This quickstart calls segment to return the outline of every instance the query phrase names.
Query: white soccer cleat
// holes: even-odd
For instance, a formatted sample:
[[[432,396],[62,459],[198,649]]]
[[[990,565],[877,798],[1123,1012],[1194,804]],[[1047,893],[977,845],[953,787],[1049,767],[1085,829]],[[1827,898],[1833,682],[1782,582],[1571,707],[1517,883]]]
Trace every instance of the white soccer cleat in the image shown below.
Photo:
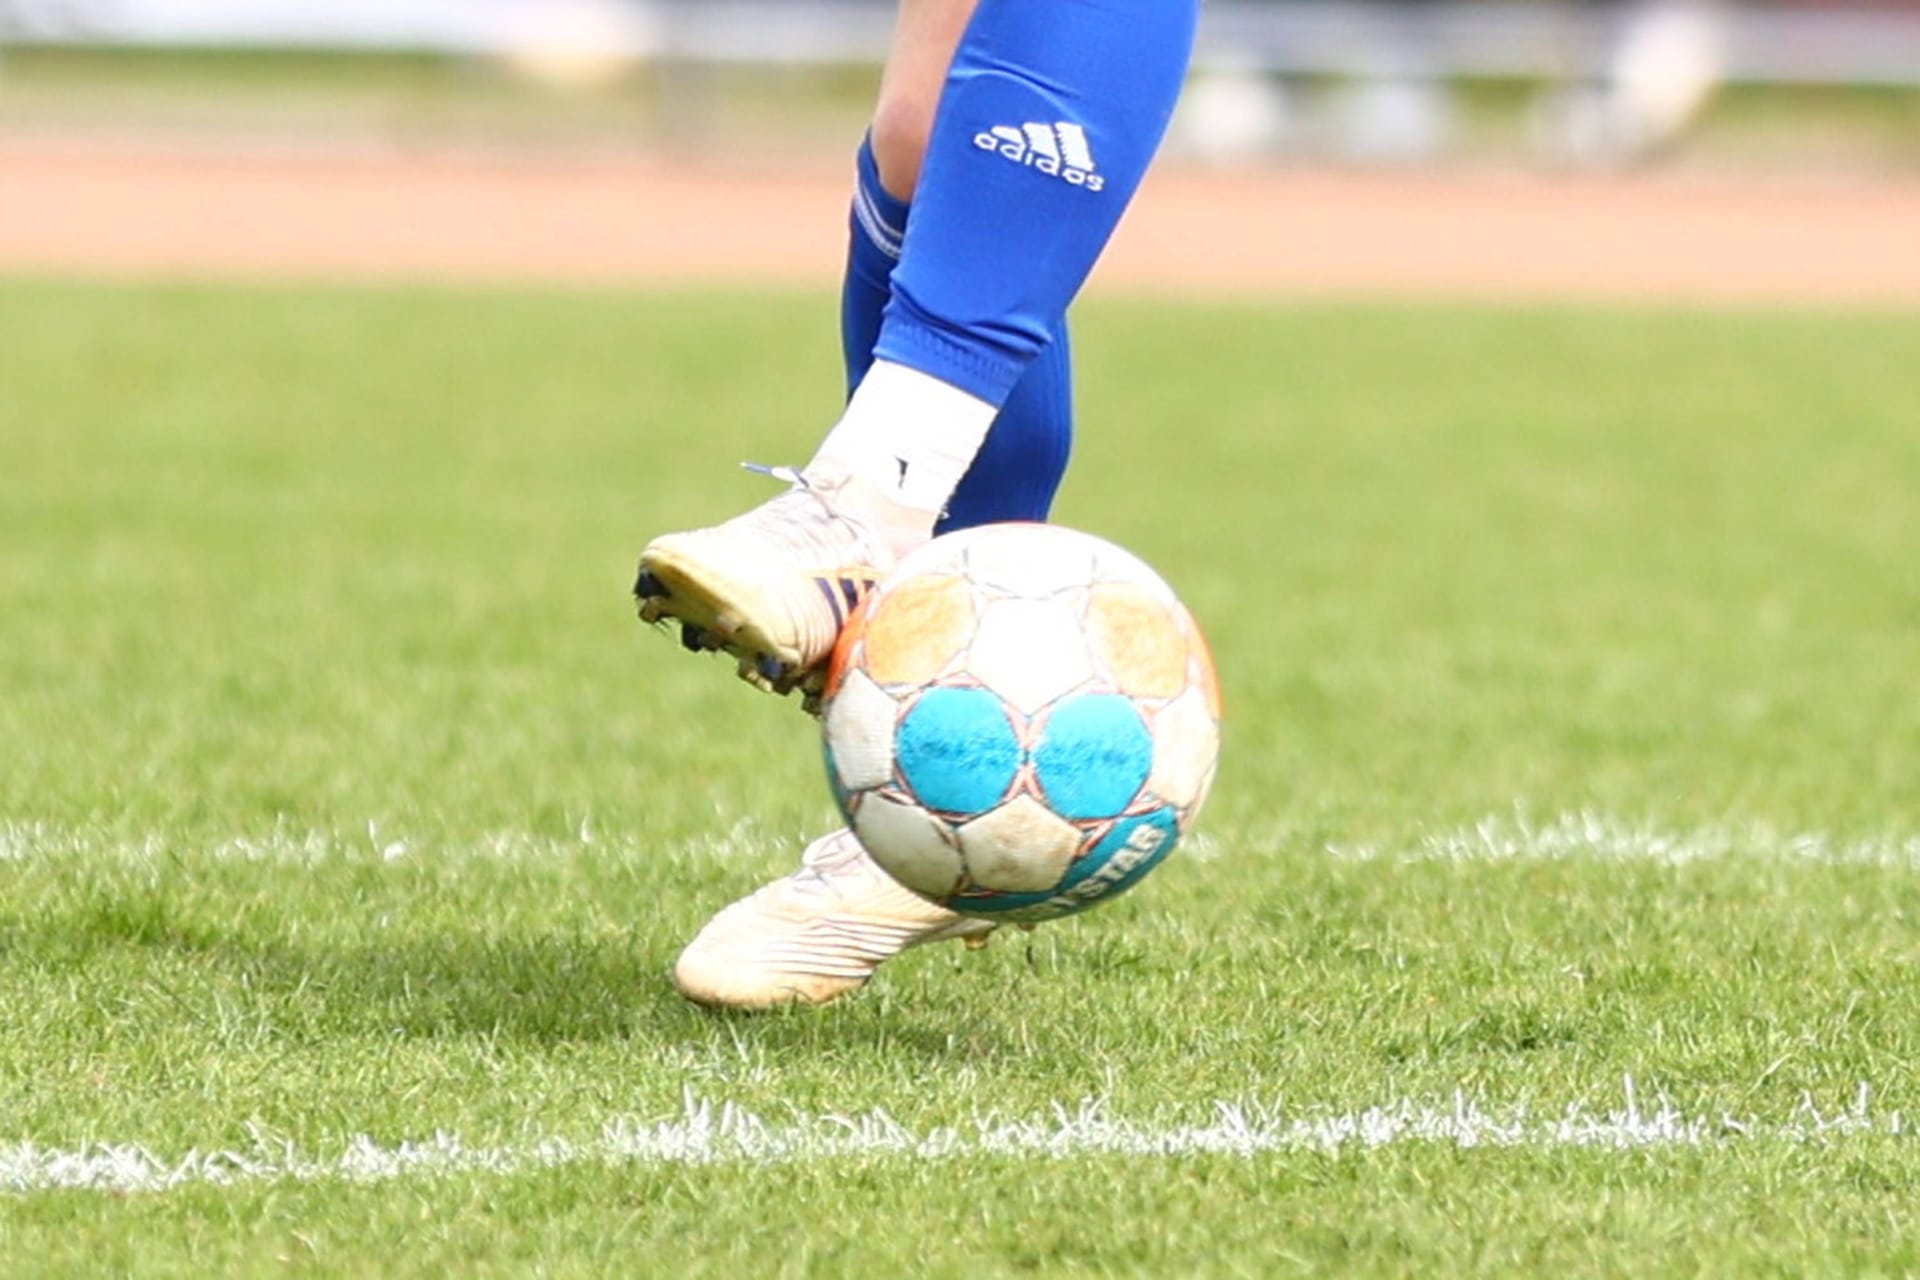
[[[961,937],[971,946],[983,945],[996,924],[959,915],[907,891],[877,866],[851,831],[843,828],[813,841],[804,852],[801,869],[721,909],[684,949],[671,972],[674,984],[688,1000],[711,1007],[758,1011],[788,1005],[818,1005],[860,988],[882,963],[912,946]]]
[[[799,687],[807,696],[807,708],[813,711],[833,646],[850,613],[894,562],[887,538],[857,505],[845,501],[846,480],[784,469],[755,468],[791,482],[789,491],[721,525],[657,537],[642,552],[635,588],[642,621],[679,620],[683,645],[691,650],[724,650],[737,658],[740,678],[781,696]]]

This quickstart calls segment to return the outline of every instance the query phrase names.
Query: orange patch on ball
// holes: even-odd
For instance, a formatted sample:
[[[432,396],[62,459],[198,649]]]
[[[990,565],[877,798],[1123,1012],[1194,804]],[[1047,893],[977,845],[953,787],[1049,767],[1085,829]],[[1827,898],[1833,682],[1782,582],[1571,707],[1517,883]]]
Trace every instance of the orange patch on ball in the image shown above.
[[[932,576],[906,580],[873,601],[866,620],[864,666],[868,674],[881,684],[923,684],[941,673],[970,640],[975,624],[968,583],[958,577]]]
[[[847,674],[859,661],[859,645],[867,630],[867,622],[875,596],[869,595],[853,611],[837,638],[830,658],[823,696],[829,700],[837,694]]]
[[[1087,615],[1087,632],[1097,666],[1111,676],[1120,692],[1139,697],[1171,698],[1187,687],[1189,642],[1166,604],[1148,592],[1134,586],[1103,584],[1090,591]]]
[[[1217,723],[1221,720],[1223,713],[1222,694],[1216,669],[1210,649],[1197,623],[1183,605],[1182,610],[1190,644],[1192,664],[1195,670],[1195,677],[1201,688],[1209,711]]]

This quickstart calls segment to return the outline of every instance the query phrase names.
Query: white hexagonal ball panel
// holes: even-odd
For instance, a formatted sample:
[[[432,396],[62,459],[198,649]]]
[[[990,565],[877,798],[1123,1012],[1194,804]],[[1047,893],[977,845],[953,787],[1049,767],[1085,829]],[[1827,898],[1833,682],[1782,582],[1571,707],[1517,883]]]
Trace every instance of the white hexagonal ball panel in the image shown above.
[[[898,802],[878,794],[862,795],[855,811],[853,829],[863,845],[883,870],[909,889],[931,898],[944,899],[960,885],[964,870],[959,850],[952,844],[945,824],[917,805]]]
[[[1177,598],[1171,588],[1158,573],[1135,555],[1111,543],[1102,542],[1098,548],[1093,573],[1095,580],[1104,583],[1124,583],[1138,586],[1165,603],[1172,604]]]
[[[966,572],[974,581],[993,591],[1023,598],[1045,598],[1063,591],[1086,586],[1092,579],[1097,541],[1086,534],[1056,526],[1033,524],[988,525],[967,532],[974,536],[965,548]]]
[[[1218,755],[1219,727],[1209,712],[1203,693],[1198,688],[1189,690],[1153,716],[1154,758],[1147,786],[1159,797],[1188,811],[1202,800]]]
[[[1057,601],[1012,599],[995,601],[988,607],[977,630],[966,670],[1026,715],[1032,715],[1058,697],[1093,678],[1094,670],[1079,618],[1067,604]]]
[[[982,888],[1005,892],[1041,892],[1055,887],[1079,852],[1083,834],[1074,825],[1056,815],[1031,796],[1021,795],[991,812],[959,827],[958,834],[969,880]]]
[[[927,573],[963,575],[967,547],[978,530],[969,529],[930,540],[899,560],[888,577],[889,581]]]
[[[892,778],[898,710],[895,700],[858,669],[849,672],[825,714],[824,734],[841,782],[851,792],[883,785]]]

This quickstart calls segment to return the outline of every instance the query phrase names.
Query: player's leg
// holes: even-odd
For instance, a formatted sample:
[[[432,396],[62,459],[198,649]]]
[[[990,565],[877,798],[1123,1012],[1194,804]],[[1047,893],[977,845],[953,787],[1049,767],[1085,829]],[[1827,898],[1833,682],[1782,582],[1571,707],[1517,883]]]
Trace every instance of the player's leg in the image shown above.
[[[960,44],[940,96],[874,352],[876,360],[811,465],[851,474],[906,506],[911,518],[896,529],[907,543],[923,539],[983,451],[987,428],[1053,343],[1068,304],[1093,266],[1159,140],[1184,70],[1194,7],[1179,0],[1075,0],[1047,5],[983,0]],[[880,177],[913,172],[912,157],[889,164],[886,135],[876,130]],[[950,389],[966,393],[975,403],[958,405],[943,398]]]
[[[871,367],[911,211],[911,199],[932,127],[935,106],[959,36],[975,0],[906,0],[871,128],[858,153],[841,308],[841,333],[849,397]],[[1071,355],[1064,318],[1001,406],[982,447],[948,501],[937,532],[1001,520],[1045,520],[1065,469],[1072,441]]]
[[[893,273],[875,356],[841,418],[788,494],[722,527],[659,538],[644,552],[637,588],[645,618],[679,617],[689,647],[725,648],[740,657],[742,675],[780,691],[815,682],[847,612],[899,552],[926,539],[975,460],[997,413],[1043,351],[1116,224],[1164,131],[1190,49],[1195,0],[980,0],[946,76]]]
[[[855,392],[872,364],[917,185],[939,101],[958,41],[975,7],[975,0],[903,0],[871,128],[858,154],[841,314],[841,331],[849,397]],[[1045,520],[1066,466],[1072,438],[1071,358],[1064,319],[1004,402],[978,454],[948,501],[938,532],[997,520]]]

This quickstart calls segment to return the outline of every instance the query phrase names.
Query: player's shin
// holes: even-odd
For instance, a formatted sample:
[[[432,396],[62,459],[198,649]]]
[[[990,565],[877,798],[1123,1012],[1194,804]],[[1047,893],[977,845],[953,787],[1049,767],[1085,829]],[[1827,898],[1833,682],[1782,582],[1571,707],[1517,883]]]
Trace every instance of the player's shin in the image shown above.
[[[871,369],[853,394],[844,417],[822,445],[810,469],[854,476],[861,487],[886,493],[897,542],[913,520],[924,538],[975,459],[995,415],[1050,340],[1101,252],[1164,134],[1186,67],[1196,12],[1192,0],[1084,0],[1039,6],[1016,0],[982,0],[954,58],[902,236]]]
[[[1073,413],[1070,343],[1064,318],[1008,395],[971,464],[947,501],[935,533],[998,521],[1046,519],[1065,470],[1071,449]],[[849,226],[849,247],[841,301],[841,334],[849,398],[856,392],[871,365],[910,213],[910,204],[884,188],[870,138],[860,146]]]

